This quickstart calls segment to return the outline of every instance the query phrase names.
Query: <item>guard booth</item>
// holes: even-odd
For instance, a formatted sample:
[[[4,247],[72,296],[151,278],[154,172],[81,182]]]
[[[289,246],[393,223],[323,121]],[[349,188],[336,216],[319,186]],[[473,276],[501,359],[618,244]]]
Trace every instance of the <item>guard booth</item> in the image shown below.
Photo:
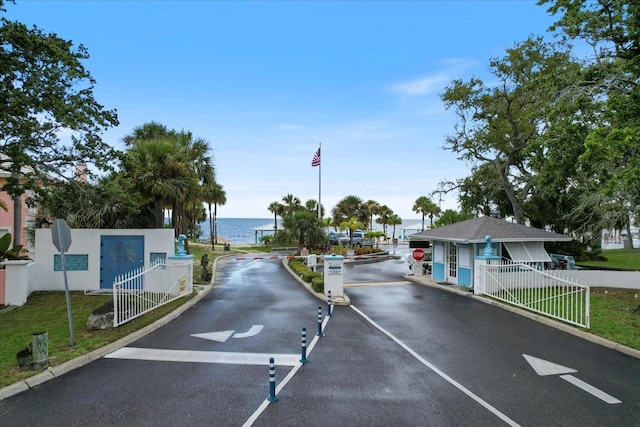
[[[326,255],[324,258],[324,294],[327,295],[330,290],[332,298],[335,297],[344,297],[344,257],[339,255]]]

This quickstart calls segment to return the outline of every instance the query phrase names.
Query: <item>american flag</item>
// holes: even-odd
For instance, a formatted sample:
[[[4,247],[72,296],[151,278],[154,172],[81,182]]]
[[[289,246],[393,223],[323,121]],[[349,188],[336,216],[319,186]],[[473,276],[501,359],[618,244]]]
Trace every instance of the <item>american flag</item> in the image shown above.
[[[320,147],[315,153],[312,160],[311,165],[313,167],[320,166]]]

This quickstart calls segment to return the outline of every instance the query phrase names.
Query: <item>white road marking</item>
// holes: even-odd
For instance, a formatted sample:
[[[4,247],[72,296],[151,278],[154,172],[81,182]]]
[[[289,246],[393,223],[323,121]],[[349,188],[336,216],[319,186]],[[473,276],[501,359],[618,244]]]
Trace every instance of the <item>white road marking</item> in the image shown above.
[[[191,334],[191,336],[219,342],[224,342],[234,334],[235,330],[231,330],[225,331],[214,332],[195,334]]]
[[[551,362],[538,358],[525,354],[522,355],[529,363],[539,376],[555,375],[559,375],[564,374],[573,373],[577,372],[577,370],[570,368]]]
[[[409,285],[413,283],[409,281],[396,281],[394,282],[372,282],[350,283],[346,283],[345,282],[344,287],[348,287],[369,286],[378,286],[399,285]]]
[[[264,326],[262,325],[253,325],[247,332],[243,333],[237,333],[232,336],[232,338],[245,338],[249,337],[254,336],[261,332]]]
[[[264,326],[262,325],[253,325],[247,332],[243,333],[235,333],[234,335],[235,330],[222,331],[205,333],[195,334],[191,334],[191,336],[219,342],[224,342],[231,337],[234,338],[246,338],[254,336],[261,332]]]
[[[353,305],[349,306],[371,324],[398,344],[415,358],[426,366],[438,375],[470,397],[485,408],[491,412],[507,424],[511,426],[518,426],[520,425],[507,416],[459,383],[422,357],[409,347],[392,334],[383,328],[358,309]]]
[[[243,427],[249,427],[253,425],[253,424],[271,402],[266,399],[263,402],[243,425]],[[298,359],[298,362],[288,374],[276,387],[276,396],[284,387],[293,377],[301,367],[303,365]],[[309,346],[307,348],[307,358],[318,341],[319,336],[315,335]],[[325,317],[322,323],[322,329],[324,330],[328,322],[330,317]]]
[[[223,364],[252,365],[261,365],[268,366],[270,357],[274,358],[276,365],[283,366],[294,366],[299,363],[300,355],[292,354],[252,353],[223,352],[213,351],[198,351],[144,348],[128,347],[124,347],[105,356],[105,358],[157,361]]]
[[[580,388],[594,396],[600,399],[609,404],[617,404],[622,402],[614,397],[602,391],[579,379],[571,375],[562,375],[559,377]]]
[[[539,376],[555,375],[560,375],[561,378],[589,393],[609,404],[616,404],[621,403],[621,401],[599,389],[571,375],[567,375],[565,374],[578,372],[577,370],[528,355],[522,354]]]

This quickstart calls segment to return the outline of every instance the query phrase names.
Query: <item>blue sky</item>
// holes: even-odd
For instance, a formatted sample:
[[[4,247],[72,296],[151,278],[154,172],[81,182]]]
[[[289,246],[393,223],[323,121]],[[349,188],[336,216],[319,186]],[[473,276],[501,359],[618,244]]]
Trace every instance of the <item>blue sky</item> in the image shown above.
[[[344,196],[353,195],[385,204],[404,219],[420,218],[411,208],[419,196],[429,196],[440,180],[467,177],[469,166],[441,147],[456,122],[453,112],[445,110],[439,96],[453,79],[486,78],[489,59],[504,56],[504,50],[534,34],[543,36],[553,20],[535,1],[267,1],[19,1],[7,6],[6,18],[23,22],[87,47],[92,57],[84,64],[97,81],[95,95],[99,103],[118,110],[120,125],[104,133],[104,140],[122,149],[121,138],[140,125],[153,120],[178,130],[186,129],[210,142],[218,179],[227,193],[227,204],[218,208],[219,217],[269,218],[268,205],[290,193],[304,201],[318,198],[319,168],[310,165],[314,152],[322,143],[321,188],[322,203],[329,212]],[[458,209],[455,195],[438,200],[442,208]]]

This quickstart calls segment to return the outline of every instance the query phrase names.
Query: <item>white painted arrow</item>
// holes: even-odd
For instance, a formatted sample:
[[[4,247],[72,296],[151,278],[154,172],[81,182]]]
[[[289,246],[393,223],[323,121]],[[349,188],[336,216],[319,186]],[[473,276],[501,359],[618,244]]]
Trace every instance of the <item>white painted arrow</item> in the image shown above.
[[[253,325],[247,332],[243,333],[238,333],[234,334],[232,338],[245,338],[257,335],[259,333],[260,333],[263,328],[263,325]]]
[[[243,333],[233,333],[236,331],[232,330],[206,333],[196,334],[191,334],[191,336],[205,339],[220,342],[224,342],[231,337],[236,338],[245,338],[257,335],[263,329],[263,325],[253,325],[247,332]]]
[[[556,375],[560,375],[560,378],[572,384],[609,404],[616,404],[621,403],[621,401],[610,395],[571,375],[566,375],[566,374],[578,372],[577,370],[558,364],[534,357],[529,355],[523,354],[523,356],[529,363],[539,376]]]
[[[191,336],[219,342],[225,342],[235,332],[232,330],[226,331],[215,332],[196,334],[191,334]]]
[[[525,354],[522,355],[529,363],[539,376],[556,375],[560,375],[569,373],[573,373],[577,372],[577,370],[570,368],[538,358]]]

